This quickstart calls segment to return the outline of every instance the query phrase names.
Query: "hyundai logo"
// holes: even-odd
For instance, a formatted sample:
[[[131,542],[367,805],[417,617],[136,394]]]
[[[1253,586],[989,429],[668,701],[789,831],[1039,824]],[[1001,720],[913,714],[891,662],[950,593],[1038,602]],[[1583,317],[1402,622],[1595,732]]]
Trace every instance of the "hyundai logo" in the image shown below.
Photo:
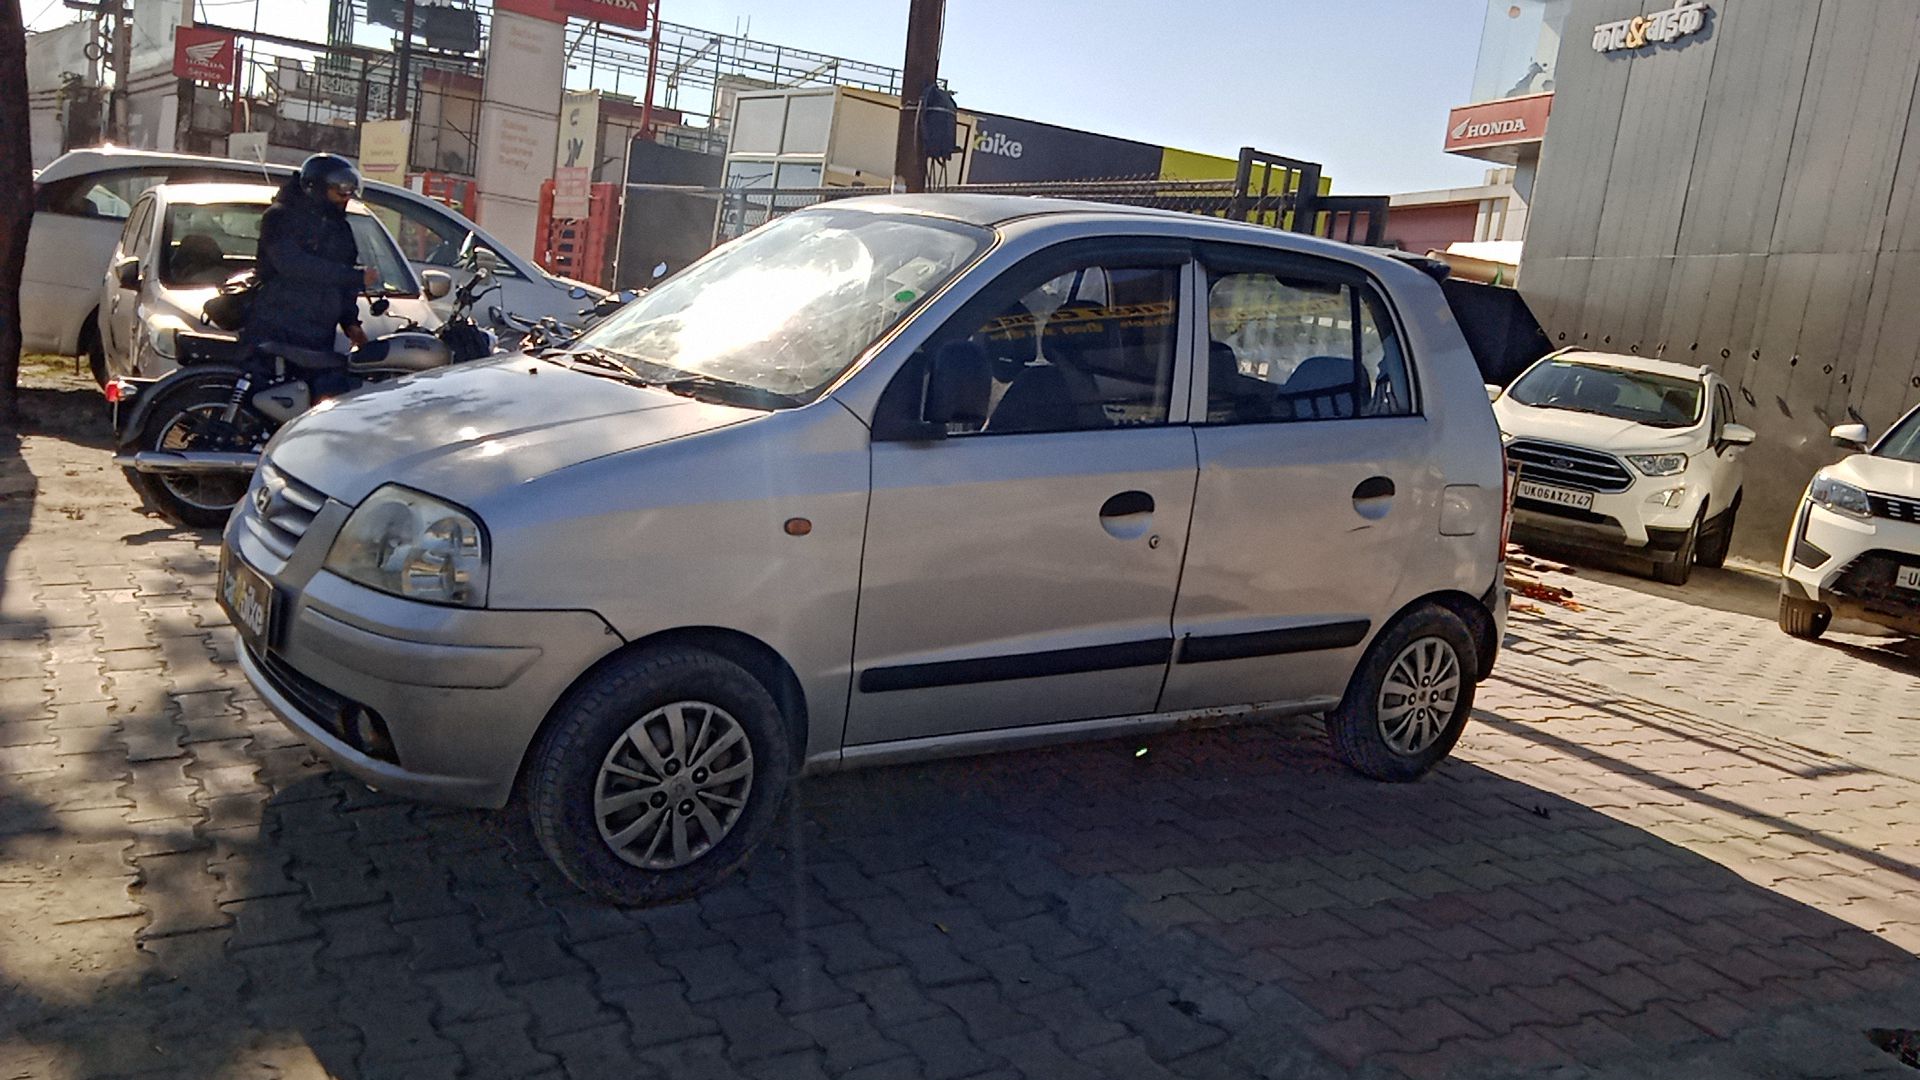
[[[273,500],[273,493],[267,484],[263,483],[254,489],[253,501],[256,512],[261,516],[265,516]]]

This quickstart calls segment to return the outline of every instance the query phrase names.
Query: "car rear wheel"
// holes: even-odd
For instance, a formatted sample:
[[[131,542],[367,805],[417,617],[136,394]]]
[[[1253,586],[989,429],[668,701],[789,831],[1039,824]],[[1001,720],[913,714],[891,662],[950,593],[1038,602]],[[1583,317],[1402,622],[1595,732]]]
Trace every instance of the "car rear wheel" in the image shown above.
[[[1831,623],[1832,611],[1827,605],[1814,601],[1783,595],[1779,599],[1778,620],[1780,628],[1790,636],[1806,640],[1816,640],[1823,635]]]
[[[1457,614],[1437,606],[1425,606],[1397,621],[1373,641],[1354,673],[1342,702],[1325,719],[1335,755],[1350,768],[1374,779],[1397,782],[1415,780],[1447,756],[1458,739],[1472,708],[1475,689],[1473,673],[1479,669],[1473,634]]]
[[[642,906],[671,902],[698,894],[732,872],[769,831],[788,792],[794,771],[782,716],[767,688],[743,668],[717,655],[693,649],[669,649],[623,655],[599,670],[564,700],[530,752],[527,775],[528,810],[542,847],[567,878],[584,891],[617,905]]]

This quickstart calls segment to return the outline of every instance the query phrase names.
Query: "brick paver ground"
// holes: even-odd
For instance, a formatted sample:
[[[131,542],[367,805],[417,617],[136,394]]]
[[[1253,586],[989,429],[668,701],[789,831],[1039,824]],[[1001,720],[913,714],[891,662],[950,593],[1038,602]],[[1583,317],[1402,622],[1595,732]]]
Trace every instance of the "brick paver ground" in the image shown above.
[[[212,599],[213,539],[138,515],[97,434],[65,428],[0,443],[0,1077],[16,1077],[1161,1077],[1913,1077],[1863,1032],[1920,1025],[1920,693],[1911,662],[1869,638],[1795,643],[1765,622],[1577,579],[1587,611],[1525,615],[1456,757],[1418,785],[1373,785],[1336,766],[1315,721],[1295,720],[1112,744],[851,774],[807,782],[778,838],[729,884],[691,904],[631,913],[589,905],[552,872],[518,816],[425,808],[374,794],[318,764],[263,710],[233,666],[233,639]],[[85,402],[41,391],[42,414]]]

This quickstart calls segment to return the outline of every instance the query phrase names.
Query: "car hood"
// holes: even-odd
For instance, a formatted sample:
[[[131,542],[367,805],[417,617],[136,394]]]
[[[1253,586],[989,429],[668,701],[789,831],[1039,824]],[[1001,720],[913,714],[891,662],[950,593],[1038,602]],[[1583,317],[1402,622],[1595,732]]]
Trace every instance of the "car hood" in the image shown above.
[[[1564,410],[1528,406],[1503,396],[1493,404],[1500,431],[1516,438],[1534,438],[1609,452],[1685,452],[1698,441],[1700,428],[1675,429],[1655,427],[1633,421]]]
[[[1853,455],[1826,470],[1827,474],[1837,479],[1876,493],[1913,498],[1920,497],[1920,464],[1862,453]]]
[[[708,403],[575,370],[554,362],[519,355],[449,367],[366,388],[320,406],[283,427],[266,450],[276,467],[338,501],[355,504],[383,483],[397,483],[477,509],[497,492],[581,462],[760,417],[763,412]]]

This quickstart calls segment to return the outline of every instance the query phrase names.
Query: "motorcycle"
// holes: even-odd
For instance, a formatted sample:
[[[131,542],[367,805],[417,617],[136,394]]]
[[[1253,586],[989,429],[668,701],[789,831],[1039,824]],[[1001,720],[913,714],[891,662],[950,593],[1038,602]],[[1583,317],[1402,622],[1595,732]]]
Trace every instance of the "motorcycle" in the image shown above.
[[[547,350],[566,348],[585,332],[638,297],[642,290],[622,290],[605,296],[576,313],[578,322],[564,322],[551,316],[536,320],[517,315],[496,305],[488,310],[494,325],[505,327],[518,335],[517,349],[536,356]],[[578,298],[585,298],[585,290],[576,290]]]
[[[207,529],[222,525],[247,488],[264,446],[278,429],[319,401],[365,385],[495,354],[499,341],[472,319],[473,304],[499,285],[483,272],[456,289],[454,311],[442,326],[430,332],[413,323],[374,339],[346,354],[269,342],[251,346],[217,335],[182,333],[176,335],[177,370],[155,381],[114,379],[105,388],[119,433],[120,453],[113,459],[147,502],[176,523]],[[386,314],[386,301],[376,298],[371,305],[372,315]],[[133,403],[122,425],[121,406]]]

